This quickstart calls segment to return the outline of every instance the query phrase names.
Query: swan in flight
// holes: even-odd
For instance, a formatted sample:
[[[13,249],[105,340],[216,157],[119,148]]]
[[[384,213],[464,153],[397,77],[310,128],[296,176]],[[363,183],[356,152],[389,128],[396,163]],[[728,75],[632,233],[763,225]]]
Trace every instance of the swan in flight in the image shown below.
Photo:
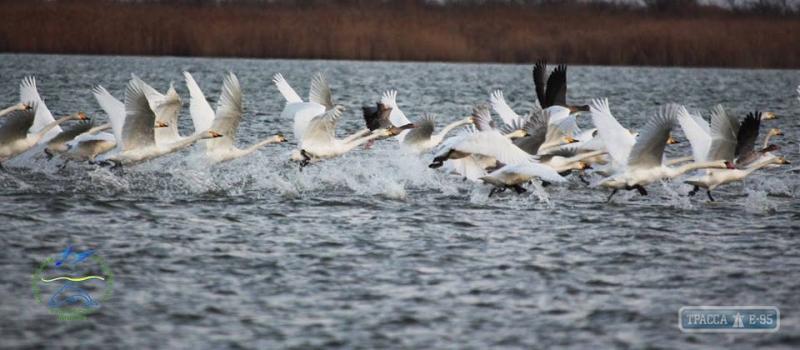
[[[31,149],[52,130],[59,125],[71,120],[86,120],[87,118],[84,114],[80,113],[73,114],[48,124],[36,132],[29,132],[35,122],[35,118],[39,105],[36,101],[32,102],[33,110],[20,110],[14,111],[4,118],[5,122],[0,127],[0,169],[2,169],[1,163],[17,156]]]
[[[299,141],[300,149],[293,152],[291,156],[292,160],[301,162],[301,166],[323,159],[327,159],[340,156],[373,139],[385,136],[394,136],[393,130],[379,129],[366,136],[353,139],[337,139],[335,136],[335,130],[344,108],[337,105],[332,109],[313,118],[303,134],[303,138]]]
[[[627,160],[621,170],[609,177],[600,180],[592,185],[592,187],[600,186],[613,189],[608,201],[621,189],[630,190],[637,189],[641,195],[648,195],[644,186],[661,179],[674,178],[692,170],[708,168],[716,168],[729,169],[733,168],[732,163],[722,160],[698,163],[692,163],[676,168],[672,168],[663,163],[664,159],[663,154],[672,128],[677,121],[677,117],[680,105],[669,104],[648,121],[640,135],[635,141],[633,147],[628,152]],[[625,141],[617,142],[604,139],[612,156],[616,160],[612,149],[617,153]],[[599,133],[612,124],[597,124]],[[596,104],[601,105],[604,101],[596,101]],[[628,131],[621,131],[622,135]],[[592,113],[594,119],[595,113]]]
[[[31,109],[31,108],[28,103],[22,102],[17,104],[16,104],[7,108],[0,110],[0,116],[3,116],[10,113],[11,112]]]
[[[29,76],[24,78],[20,85],[20,99],[22,103],[37,102],[36,115],[33,124],[29,131],[36,133],[44,129],[44,127],[56,121],[55,119],[50,111],[42,99],[38,92],[35,77]],[[50,129],[38,142],[40,145],[46,143],[63,131],[60,126],[57,125]]]
[[[386,107],[391,109],[389,119],[393,125],[399,126],[411,124],[410,120],[408,119],[399,107],[396,100],[397,96],[397,90],[389,90],[383,94],[380,102],[386,106]],[[402,145],[410,130],[405,130],[394,137],[396,138]]]
[[[140,86],[144,92],[150,106],[156,117],[156,121],[165,125],[154,129],[156,144],[163,145],[167,145],[184,139],[178,132],[178,119],[183,107],[182,101],[174,87],[172,82],[166,94],[162,94],[149,85],[134,74],[131,74],[131,78]],[[206,129],[196,130],[197,131],[208,130]]]
[[[366,127],[343,140],[345,143],[367,135],[379,129],[384,129],[391,130],[395,136],[405,130],[415,129],[418,125],[409,123],[405,125],[399,126],[392,124],[390,117],[391,109],[382,103],[378,102],[375,107],[362,107],[363,116],[365,121]],[[365,149],[369,149],[373,144],[375,140],[374,138],[366,143]]]
[[[211,139],[223,136],[212,130],[195,134],[174,143],[163,145],[156,144],[154,131],[156,117],[146,96],[145,89],[133,78],[126,87],[124,106],[123,110],[107,107],[115,105],[113,96],[101,93],[106,90],[99,87],[93,91],[98,103],[108,112],[117,144],[115,149],[96,157],[96,161],[113,163],[117,167],[136,164],[178,151],[187,147],[200,139]]]
[[[205,141],[207,156],[217,163],[236,159],[247,155],[268,144],[287,141],[282,135],[276,135],[256,143],[245,149],[240,149],[233,145],[243,113],[243,97],[240,84],[235,74],[229,73],[224,80],[221,94],[219,100],[216,114],[212,119],[211,129],[219,132],[224,136]],[[207,102],[199,87],[196,86],[190,89],[191,98],[190,110],[203,115],[214,115]],[[192,77],[186,73],[187,81]]]
[[[329,87],[327,81],[321,73],[316,73],[312,80],[309,95],[309,102],[304,102],[291,86],[288,83],[280,73],[276,73],[272,80],[286,101],[286,105],[281,113],[281,119],[290,119],[294,121],[293,134],[294,139],[298,142],[303,139],[303,134],[309,126],[309,125],[314,118],[334,108]]]
[[[535,63],[533,70],[533,77],[537,98],[541,107],[545,109],[552,106],[560,106],[568,108],[570,114],[580,111],[590,111],[589,105],[578,106],[568,105],[566,101],[567,87],[567,65],[560,65],[547,77],[547,71],[546,62],[542,60]]]
[[[494,129],[470,133],[465,133],[448,139],[443,142],[438,152],[435,152],[433,162],[428,166],[431,168],[440,168],[446,160],[463,158],[473,155],[478,155],[486,157],[490,157],[505,164],[513,164],[533,162],[533,156],[527,153],[518,147],[506,136]]]
[[[541,164],[533,163],[520,163],[514,164],[504,165],[487,175],[479,178],[484,182],[496,186],[489,192],[489,197],[498,192],[503,192],[507,189],[513,189],[516,193],[520,194],[528,191],[520,185],[529,181],[534,178],[538,178],[549,183],[564,183],[566,180],[550,167]]]
[[[682,125],[686,124],[684,130],[692,145],[693,155],[697,161],[717,161],[722,160],[735,163],[738,169],[707,170],[703,176],[688,179],[684,182],[694,186],[693,190],[689,192],[690,197],[694,195],[702,188],[707,189],[707,194],[710,200],[714,201],[711,191],[720,185],[740,180],[759,168],[773,164],[782,164],[773,162],[777,158],[766,152],[778,147],[766,147],[758,152],[754,150],[761,120],[758,113],[750,113],[741,124],[736,116],[726,112],[720,104],[712,110],[710,126],[708,132],[709,137],[706,138],[703,120],[697,120],[696,124],[690,124],[688,119],[684,119]],[[694,144],[695,140],[700,140],[699,147]]]
[[[467,117],[447,125],[438,133],[434,135],[436,115],[432,114],[426,114],[423,118],[416,123],[416,128],[407,132],[403,141],[402,146],[411,153],[415,154],[419,154],[427,152],[439,145],[444,139],[447,134],[458,127],[475,123],[473,117]]]

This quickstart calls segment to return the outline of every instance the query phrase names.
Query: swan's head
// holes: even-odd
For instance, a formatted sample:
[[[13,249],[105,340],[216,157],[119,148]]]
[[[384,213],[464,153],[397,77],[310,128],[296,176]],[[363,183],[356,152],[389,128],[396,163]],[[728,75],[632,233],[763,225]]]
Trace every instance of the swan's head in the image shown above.
[[[154,126],[157,128],[161,128],[170,126],[168,124],[162,121],[157,120]]]
[[[769,130],[768,135],[777,136],[784,136],[784,134],[781,130],[777,128],[774,128]]]
[[[565,138],[566,142],[569,143],[574,143],[581,142],[569,136],[568,136],[566,137]]]
[[[761,120],[770,120],[779,119],[771,112],[762,112],[761,115]]]
[[[580,171],[581,170],[594,169],[587,163],[582,161],[578,163]]]
[[[681,142],[677,141],[674,137],[670,136],[667,141],[667,145],[677,144]]]
[[[78,112],[72,115],[72,116],[74,120],[89,120],[88,116],[87,116],[82,112]]]
[[[30,110],[34,108],[29,104],[27,103],[21,103],[20,106],[20,110]]]
[[[791,164],[790,162],[783,157],[781,156],[782,157],[778,157],[777,164]]]
[[[224,136],[212,130],[209,130],[204,134],[202,138],[205,139],[218,138]]]
[[[473,124],[475,123],[475,119],[474,118],[470,116],[463,119],[462,122],[466,124]]]
[[[518,129],[506,135],[510,140],[514,140],[520,138],[528,136],[529,134],[526,130],[522,129]]]
[[[277,141],[278,142],[287,142],[287,139],[282,135],[276,135],[275,138]]]

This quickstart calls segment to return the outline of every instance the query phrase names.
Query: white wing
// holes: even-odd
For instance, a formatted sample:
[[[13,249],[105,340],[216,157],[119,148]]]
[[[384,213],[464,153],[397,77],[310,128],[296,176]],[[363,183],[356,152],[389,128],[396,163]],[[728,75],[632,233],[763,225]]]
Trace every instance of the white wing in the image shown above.
[[[503,92],[500,90],[496,90],[491,94],[490,99],[490,103],[493,109],[501,118],[506,125],[514,125],[518,124],[523,120],[520,116],[509,107],[504,98]]]
[[[618,165],[626,165],[631,150],[636,142],[634,136],[617,121],[611,113],[607,99],[594,99],[590,106],[592,119],[598,131],[598,135],[602,140],[609,152],[611,156]]]
[[[709,122],[705,121],[699,111],[696,110],[692,110],[689,114],[696,122],[706,134],[710,135],[710,127]]]
[[[472,181],[478,181],[482,177],[488,175],[485,170],[486,162],[485,160],[492,160],[489,158],[472,155],[464,158],[448,160],[446,163],[448,169],[459,174]]]
[[[146,83],[133,73],[131,73],[132,80],[136,82],[141,88],[147,99],[150,106],[151,110],[156,111],[158,103],[165,98],[165,96]]]
[[[471,134],[451,148],[464,153],[477,154],[492,157],[506,164],[512,164],[529,162],[533,161],[533,157],[512,143],[512,141],[496,130],[491,130]]]
[[[395,90],[390,90],[383,93],[381,101],[385,106],[392,109],[389,118],[392,124],[396,126],[402,126],[411,123],[409,120],[397,105],[396,101],[397,91]],[[405,130],[395,137],[401,144],[409,130]]]
[[[208,149],[223,149],[225,150],[234,148],[234,142],[243,112],[243,98],[240,85],[236,76],[232,72],[225,78],[222,91],[217,109],[217,113],[213,121],[212,128],[214,131],[223,135],[223,137],[211,139],[207,146]]]
[[[699,121],[688,112],[685,107],[681,106],[678,110],[677,117],[679,123],[691,145],[693,156],[695,162],[705,162],[711,145],[711,135],[704,130],[708,129],[708,125],[701,117]],[[706,128],[704,129],[702,124],[705,124]]]
[[[111,124],[113,133],[117,142],[117,146],[119,149],[123,149],[124,144],[122,136],[122,132],[126,116],[125,108],[124,104],[111,95],[104,87],[97,85],[92,91],[98,103],[108,116]]]
[[[29,131],[32,132],[37,132],[41,130],[46,126],[56,121],[53,116],[40,96],[37,89],[35,78],[29,75],[28,77],[24,78],[20,85],[20,96],[21,102],[26,103],[32,101],[37,102],[37,108],[35,112],[34,122]],[[45,144],[55,137],[63,131],[61,127],[57,125],[48,132],[37,144]]]
[[[69,147],[74,146],[82,142],[99,140],[101,141],[116,142],[116,138],[113,134],[105,132],[101,132],[96,134],[84,134],[80,135],[74,139],[66,143]]]
[[[272,80],[282,95],[288,103],[294,103],[303,102],[301,98],[295,91],[288,83],[280,73],[276,73]]]
[[[168,144],[176,142],[182,139],[178,131],[178,118],[183,106],[182,101],[171,83],[169,89],[162,99],[156,102],[156,108],[153,110],[156,116],[156,120],[167,123],[167,127],[163,127],[155,129],[156,140],[157,144]]]
[[[300,142],[301,149],[306,149],[312,151],[319,147],[331,147],[335,142],[335,129],[342,112],[341,108],[333,108],[313,118],[310,122]]]
[[[711,112],[711,143],[709,153],[706,159],[710,161],[721,160],[733,161],[735,150],[737,143],[737,136],[740,126],[738,119],[734,116],[726,112],[721,105],[717,105]]]
[[[331,91],[328,83],[324,76],[320,73],[316,73],[313,78],[311,84],[309,92],[309,101],[320,104],[324,106],[326,110],[330,110],[334,107],[332,102]]]
[[[129,82],[125,92],[125,110],[126,114],[122,130],[122,137],[118,139],[124,141],[124,146],[123,150],[130,150],[155,146],[154,126],[155,122],[155,115],[150,106],[143,87],[134,79]]]
[[[649,169],[662,165],[664,150],[671,130],[674,125],[677,118],[677,112],[680,106],[674,104],[670,104],[658,111],[658,113],[646,123],[629,155],[628,166],[643,169]]]
[[[215,114],[212,108],[208,102],[199,86],[189,72],[184,72],[185,79],[190,95],[190,115],[192,119],[195,133],[210,129],[214,119]]]
[[[313,118],[326,112],[325,107],[319,104],[310,102],[300,102],[287,104],[281,115],[281,120],[289,119],[293,120],[293,127],[294,139],[299,142],[302,138],[310,123]]]
[[[537,177],[549,182],[562,183],[566,181],[566,179],[560,175],[552,168],[548,166],[537,163],[524,163],[520,164],[507,165],[508,169],[506,171],[526,176]],[[503,169],[501,167],[498,171]]]

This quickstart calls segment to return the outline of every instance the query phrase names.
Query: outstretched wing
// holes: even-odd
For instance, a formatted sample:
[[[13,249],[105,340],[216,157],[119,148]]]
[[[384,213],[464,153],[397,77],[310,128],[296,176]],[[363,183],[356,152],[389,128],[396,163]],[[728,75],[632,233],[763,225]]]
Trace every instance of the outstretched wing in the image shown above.
[[[712,140],[710,134],[705,130],[709,128],[707,123],[700,117],[699,120],[688,112],[685,107],[680,106],[677,113],[677,118],[680,125],[691,145],[693,156],[695,162],[705,162],[710,149]],[[705,123],[705,128],[701,125]]]
[[[190,94],[190,115],[192,119],[195,133],[207,130],[211,128],[215,115],[214,111],[208,102],[199,86],[191,74],[187,70],[184,73],[186,84]]]
[[[243,112],[243,98],[240,85],[238,79],[235,74],[229,72],[229,75],[225,78],[217,109],[217,113],[213,121],[211,129],[223,135],[223,137],[215,138],[206,144],[208,149],[230,149],[234,147],[234,142]]]
[[[755,148],[756,141],[759,133],[761,119],[760,118],[761,113],[757,111],[755,113],[751,112],[746,116],[739,129],[737,136],[737,143],[734,156],[738,157],[753,151]]]
[[[473,107],[472,111],[472,115],[474,122],[475,127],[480,131],[487,131],[495,129],[495,124],[491,116],[488,106],[482,104],[477,106]]]
[[[28,132],[39,132],[46,126],[56,121],[43,100],[40,96],[37,89],[35,78],[29,75],[28,77],[24,78],[20,85],[20,96],[21,102],[35,101],[38,105],[33,123]],[[62,132],[62,128],[57,125],[45,134],[37,144],[43,144],[49,141],[57,135]]]
[[[710,129],[711,135],[711,143],[707,159],[708,161],[725,160],[732,162],[734,160],[734,156],[737,143],[737,137],[740,127],[738,119],[735,115],[726,112],[720,104],[712,108]]]
[[[320,104],[325,106],[326,111],[331,109],[334,107],[332,102],[331,91],[328,83],[324,76],[320,73],[316,73],[313,78],[311,84],[309,94],[309,101]]]
[[[662,164],[664,150],[671,130],[675,123],[677,118],[677,113],[680,106],[675,104],[670,104],[659,110],[654,117],[647,122],[630,153],[628,161],[628,166],[644,169],[654,168]]]
[[[302,99],[296,92],[288,83],[282,75],[281,73],[276,73],[273,77],[272,81],[276,86],[279,90],[282,95],[288,103],[292,103],[303,102]]]
[[[504,98],[503,92],[500,90],[495,90],[490,97],[490,101],[492,108],[500,117],[503,121],[505,125],[511,125],[523,119],[515,112],[514,112],[506,102]]]
[[[127,86],[125,93],[125,110],[126,114],[122,130],[123,150],[130,150],[155,146],[154,126],[155,122],[155,115],[151,108],[142,86],[133,78]]]
[[[35,101],[28,102],[33,104],[33,109],[27,110],[18,110],[10,112],[3,118],[5,122],[0,127],[0,135],[3,143],[11,143],[15,141],[25,139],[27,136],[29,130],[34,122],[36,111]]]
[[[627,164],[629,154],[636,141],[633,135],[617,121],[611,113],[609,106],[608,99],[594,99],[590,105],[592,120],[596,127],[599,136],[602,140],[608,150],[610,155],[618,165],[623,165]]]
[[[566,65],[559,65],[550,75],[547,81],[547,85],[545,97],[545,103],[544,108],[550,107],[555,105],[562,106],[566,106],[567,76],[567,69]]]
[[[435,127],[435,121],[436,117],[432,114],[427,114],[414,124],[418,127],[409,131],[406,136],[406,141],[411,143],[422,142],[426,141],[430,139],[434,131]]]
[[[543,60],[539,60],[541,61],[536,62],[533,69],[533,78],[538,102],[541,107],[544,108],[548,107],[545,101],[545,97],[546,75],[547,75],[546,68],[546,62]]]
[[[106,113],[112,126],[112,130],[117,141],[118,148],[123,149],[124,143],[122,135],[126,116],[125,105],[114,97],[102,86],[98,85],[92,89],[93,94],[101,107]]]

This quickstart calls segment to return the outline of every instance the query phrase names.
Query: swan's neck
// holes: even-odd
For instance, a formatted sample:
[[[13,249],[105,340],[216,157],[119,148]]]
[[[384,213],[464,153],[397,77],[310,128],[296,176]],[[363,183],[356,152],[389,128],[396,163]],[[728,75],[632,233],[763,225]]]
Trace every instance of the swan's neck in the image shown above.
[[[689,155],[691,156],[686,156],[668,160],[666,164],[667,166],[671,166],[686,162],[688,162],[694,160],[693,156]]]
[[[94,127],[83,133],[83,134],[88,135],[92,135],[105,130],[111,129],[111,123],[107,123],[102,125]]]
[[[342,139],[342,142],[347,143],[349,143],[356,139],[365,135],[369,133],[371,129],[365,128],[349,136],[344,139]]]
[[[245,156],[268,144],[275,143],[279,142],[276,138],[272,137],[269,138],[261,141],[243,150],[240,156]]]
[[[368,135],[355,140],[348,143],[345,143],[344,146],[343,150],[344,152],[348,152],[365,143],[369,141],[377,138],[382,136],[382,134],[380,133],[374,133],[369,135]]]
[[[752,166],[748,167],[745,169],[743,169],[745,176],[748,176],[757,170],[772,164],[777,164],[779,161],[777,157],[770,157],[766,159],[752,165]]]
[[[12,106],[2,110],[0,110],[0,116],[4,115],[16,110],[22,110],[24,109],[21,104],[17,104],[17,105]]]
[[[178,141],[171,143],[159,148],[161,148],[168,152],[172,152],[180,150],[189,146],[198,140],[203,139],[206,134],[204,133],[198,133],[182,139]]]
[[[774,135],[772,134],[774,133],[770,132],[766,135],[763,145],[763,148],[767,148],[769,143],[770,138]]]
[[[699,163],[695,162],[693,163],[689,163],[674,169],[668,168],[669,170],[667,172],[669,178],[673,178],[681,175],[687,172],[699,169],[710,168],[722,168],[718,162],[701,162]]]
[[[599,156],[607,153],[607,151],[605,150],[598,150],[596,151],[588,152],[576,155],[572,157],[566,159],[567,162],[572,163],[578,162],[587,159],[597,156]]]
[[[69,116],[57,120],[44,126],[39,132],[29,134],[28,138],[31,142],[36,143],[40,141],[47,133],[57,126],[71,120],[75,119],[77,118],[73,116]]]
[[[461,120],[447,125],[437,134],[436,135],[437,138],[442,138],[442,139],[451,131],[456,128],[470,123],[471,122],[465,120]]]

